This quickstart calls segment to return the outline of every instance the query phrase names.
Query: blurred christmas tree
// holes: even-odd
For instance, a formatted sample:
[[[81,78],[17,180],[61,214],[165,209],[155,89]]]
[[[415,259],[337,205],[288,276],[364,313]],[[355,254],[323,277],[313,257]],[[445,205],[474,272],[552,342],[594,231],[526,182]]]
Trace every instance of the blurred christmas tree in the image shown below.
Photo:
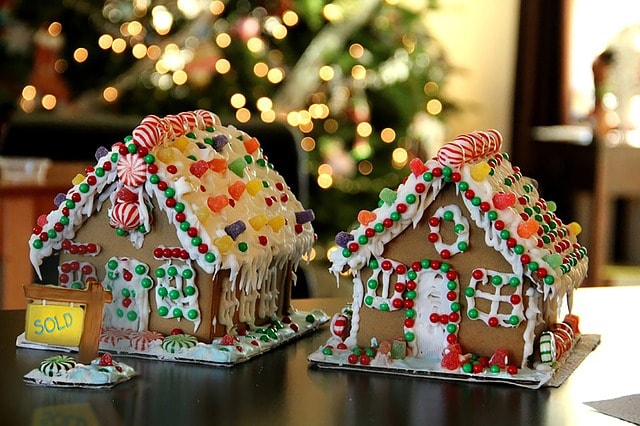
[[[375,207],[380,189],[398,185],[411,158],[428,156],[428,146],[442,142],[443,132],[440,118],[452,108],[439,95],[449,68],[437,42],[428,35],[424,15],[435,6],[432,1],[390,0],[265,0],[261,1],[177,0],[123,0],[97,1],[0,0],[0,52],[2,89],[0,96],[5,108],[14,101],[16,110],[29,112],[46,109],[52,113],[105,112],[142,115],[150,113],[163,115],[202,107],[243,123],[256,118],[266,123],[280,120],[301,133],[301,148],[308,153],[311,188],[310,204],[317,214],[316,228],[323,243],[332,238],[337,230],[349,228],[359,209]]]

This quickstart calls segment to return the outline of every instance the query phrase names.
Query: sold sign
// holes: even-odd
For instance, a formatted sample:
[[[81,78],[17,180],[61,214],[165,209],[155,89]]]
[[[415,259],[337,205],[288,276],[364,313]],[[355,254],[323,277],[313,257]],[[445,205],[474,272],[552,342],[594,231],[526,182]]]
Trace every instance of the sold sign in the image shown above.
[[[75,307],[60,305],[54,305],[30,304],[27,306],[26,321],[26,329],[25,331],[27,340],[39,343],[43,343],[64,346],[78,346],[83,331],[84,309],[80,307]]]

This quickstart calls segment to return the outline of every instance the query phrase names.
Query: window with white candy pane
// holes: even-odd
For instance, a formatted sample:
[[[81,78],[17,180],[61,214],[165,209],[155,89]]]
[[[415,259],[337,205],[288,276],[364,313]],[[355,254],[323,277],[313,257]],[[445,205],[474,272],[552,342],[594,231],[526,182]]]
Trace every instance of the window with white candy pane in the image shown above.
[[[473,320],[481,320],[491,327],[501,326],[506,327],[517,327],[524,318],[524,311],[522,291],[522,277],[514,274],[507,274],[482,268],[478,268],[472,271],[472,277],[469,285],[464,292],[467,303],[467,316]],[[481,310],[478,306],[483,300],[482,306],[489,306],[488,310]]]

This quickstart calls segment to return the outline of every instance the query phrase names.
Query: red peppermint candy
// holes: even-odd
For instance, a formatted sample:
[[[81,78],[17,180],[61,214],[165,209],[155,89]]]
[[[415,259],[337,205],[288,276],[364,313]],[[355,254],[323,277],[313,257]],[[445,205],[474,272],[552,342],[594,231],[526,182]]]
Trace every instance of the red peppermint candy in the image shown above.
[[[132,230],[138,227],[141,219],[139,209],[137,203],[120,202],[122,203],[116,203],[111,212],[110,222],[111,226],[125,230]]]
[[[146,181],[146,173],[147,167],[144,159],[134,154],[128,154],[121,157],[118,162],[116,167],[116,171],[119,178],[124,184],[133,187],[139,186]]]

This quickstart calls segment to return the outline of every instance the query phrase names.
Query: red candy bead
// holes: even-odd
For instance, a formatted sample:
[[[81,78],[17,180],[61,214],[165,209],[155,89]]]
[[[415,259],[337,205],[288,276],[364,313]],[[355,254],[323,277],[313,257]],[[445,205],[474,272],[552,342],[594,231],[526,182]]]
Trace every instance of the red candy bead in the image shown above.
[[[388,271],[392,269],[392,263],[388,260],[383,260],[381,264],[381,268],[386,271]]]
[[[348,246],[349,251],[354,252],[358,251],[359,249],[359,244],[354,242],[351,242]]]
[[[440,320],[440,318],[438,314],[436,313],[432,313],[429,318],[430,322],[434,323],[438,323]]]
[[[396,273],[402,275],[406,273],[406,266],[402,264],[399,264],[396,268]]]
[[[499,322],[498,318],[496,317],[490,317],[488,320],[488,322],[489,326],[494,327],[498,326]]]
[[[435,216],[431,216],[433,217],[429,218],[429,225],[435,227],[439,226],[440,222],[440,218]]]

